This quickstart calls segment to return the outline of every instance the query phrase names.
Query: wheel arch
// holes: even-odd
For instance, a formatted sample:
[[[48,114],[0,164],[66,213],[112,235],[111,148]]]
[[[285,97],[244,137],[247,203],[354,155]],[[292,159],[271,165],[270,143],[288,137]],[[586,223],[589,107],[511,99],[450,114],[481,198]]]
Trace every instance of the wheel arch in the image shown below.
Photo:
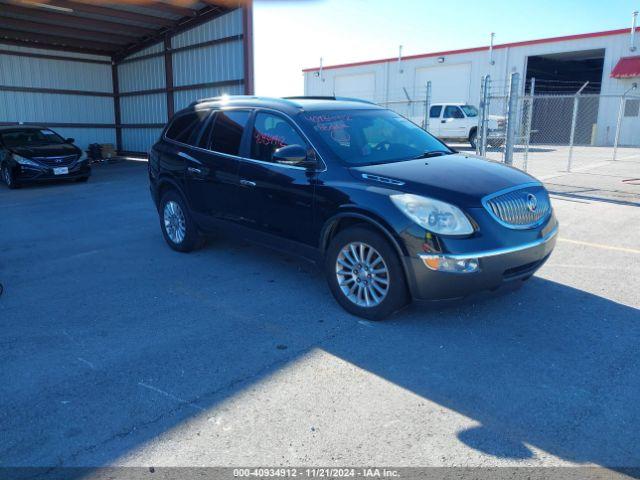
[[[404,264],[403,258],[408,254],[396,237],[392,234],[392,230],[390,226],[376,215],[370,212],[359,210],[349,210],[337,214],[328,219],[325,223],[321,231],[320,242],[319,249],[323,257],[332,238],[339,232],[354,225],[363,224],[368,225],[383,235],[392,245],[396,251],[402,264]]]
[[[172,190],[176,191],[180,195],[190,208],[188,198],[177,180],[172,177],[165,175],[158,178],[157,185],[157,205],[159,209],[161,198],[167,191]]]

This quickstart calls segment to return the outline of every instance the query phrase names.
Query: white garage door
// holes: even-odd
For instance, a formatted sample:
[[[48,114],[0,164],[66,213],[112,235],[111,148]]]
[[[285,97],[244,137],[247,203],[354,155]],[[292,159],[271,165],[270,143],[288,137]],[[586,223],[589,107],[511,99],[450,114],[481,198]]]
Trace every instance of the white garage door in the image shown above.
[[[441,65],[430,67],[425,67],[416,69],[416,97],[420,98],[424,96],[426,81],[431,81],[432,89],[432,103],[451,102],[469,102],[470,98],[470,87],[471,67],[470,63],[455,65]]]
[[[345,75],[336,76],[334,80],[334,95],[358,98],[373,101],[375,100],[375,73],[363,73],[365,74]]]

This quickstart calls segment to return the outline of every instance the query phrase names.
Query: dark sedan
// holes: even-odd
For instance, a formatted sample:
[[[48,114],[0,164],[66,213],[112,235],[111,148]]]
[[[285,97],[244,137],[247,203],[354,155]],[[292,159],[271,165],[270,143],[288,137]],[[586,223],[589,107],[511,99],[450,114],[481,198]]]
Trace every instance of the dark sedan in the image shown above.
[[[42,181],[66,179],[80,181],[85,181],[89,178],[91,171],[86,153],[73,144],[73,138],[65,139],[52,130],[44,127],[9,126],[11,127],[0,127],[0,174],[5,184],[10,188],[16,188],[22,184]]]
[[[402,116],[366,102],[331,99],[273,99],[250,97],[224,97],[197,102],[177,114],[151,150],[149,168],[152,196],[157,205],[163,235],[170,248],[185,252],[200,246],[203,236],[223,228],[286,251],[304,254],[322,263],[333,296],[348,312],[371,319],[381,319],[404,306],[410,299],[431,300],[450,299],[528,279],[544,263],[554,248],[558,225],[545,187],[525,172],[472,155],[458,153]]]

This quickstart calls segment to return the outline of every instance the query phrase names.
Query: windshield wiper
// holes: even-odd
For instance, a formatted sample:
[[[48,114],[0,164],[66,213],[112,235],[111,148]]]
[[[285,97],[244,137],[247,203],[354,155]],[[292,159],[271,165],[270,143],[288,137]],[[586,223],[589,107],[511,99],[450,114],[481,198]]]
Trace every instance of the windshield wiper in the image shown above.
[[[429,158],[439,156],[450,155],[454,153],[450,151],[438,150],[433,150],[431,151],[427,151],[422,154],[413,158],[417,159],[424,158]]]

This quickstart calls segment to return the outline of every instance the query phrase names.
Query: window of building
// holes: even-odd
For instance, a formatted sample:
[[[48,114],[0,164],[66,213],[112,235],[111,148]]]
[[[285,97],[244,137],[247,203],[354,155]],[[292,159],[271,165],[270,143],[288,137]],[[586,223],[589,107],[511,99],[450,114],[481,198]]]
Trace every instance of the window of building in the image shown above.
[[[627,99],[625,104],[624,117],[637,117],[640,113],[640,99]]]

